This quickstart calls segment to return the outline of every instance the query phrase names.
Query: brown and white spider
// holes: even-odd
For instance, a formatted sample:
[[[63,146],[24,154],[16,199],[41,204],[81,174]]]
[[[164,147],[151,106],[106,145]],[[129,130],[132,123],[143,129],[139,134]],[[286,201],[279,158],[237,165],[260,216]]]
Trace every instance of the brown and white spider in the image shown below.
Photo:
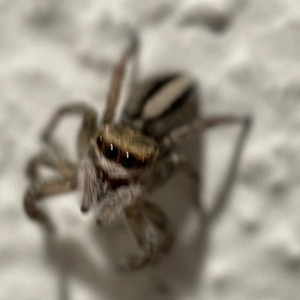
[[[162,210],[147,200],[151,191],[168,180],[176,170],[183,167],[193,173],[184,156],[176,151],[176,146],[190,133],[204,130],[220,124],[241,124],[243,128],[239,137],[229,172],[228,179],[212,209],[205,209],[200,201],[198,208],[203,219],[210,220],[218,211],[229,186],[229,182],[234,176],[245,139],[250,127],[250,117],[231,115],[197,118],[197,89],[193,81],[187,76],[177,73],[154,77],[140,84],[135,84],[133,89],[119,118],[115,117],[127,63],[136,57],[138,46],[138,39],[134,36],[128,48],[115,68],[103,118],[99,125],[96,110],[83,103],[69,104],[58,109],[41,135],[46,150],[31,159],[26,170],[32,184],[25,193],[24,202],[25,210],[29,217],[38,222],[51,232],[53,227],[48,217],[37,204],[46,197],[80,188],[82,194],[81,211],[85,213],[92,209],[96,211],[96,220],[99,225],[104,225],[121,215],[127,223],[144,255],[129,261],[128,269],[139,269],[156,260],[159,255],[170,250],[173,242],[173,234],[168,219]],[[53,132],[62,118],[70,113],[82,116],[82,125],[79,132],[77,149],[78,163],[73,163],[58,150],[57,143],[53,137]],[[55,178],[47,181],[42,180],[37,173],[41,166],[47,166],[58,174]]]

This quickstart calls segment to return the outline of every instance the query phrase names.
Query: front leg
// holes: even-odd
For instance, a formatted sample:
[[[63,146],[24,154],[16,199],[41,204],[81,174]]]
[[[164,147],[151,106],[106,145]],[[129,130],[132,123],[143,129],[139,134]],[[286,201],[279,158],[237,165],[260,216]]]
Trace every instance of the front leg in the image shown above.
[[[199,176],[196,169],[192,166],[184,155],[174,152],[173,152],[159,161],[154,168],[153,173],[153,179],[148,189],[149,192],[162,185],[166,183],[177,171],[181,170],[187,173],[187,174],[193,181],[198,182]]]
[[[108,190],[103,197],[99,199],[100,202],[98,208],[98,215],[96,220],[99,225],[103,225],[108,224],[118,216],[122,215],[125,209],[137,203],[139,198],[141,194],[142,188],[140,184],[136,183],[134,183],[127,185],[122,185],[114,190]]]
[[[141,269],[152,263],[157,261],[163,253],[168,253],[172,248],[174,237],[170,223],[165,213],[155,205],[149,202],[145,201],[129,207],[125,211],[126,221],[138,244],[143,253],[142,255],[129,257],[130,258],[126,266],[123,266],[122,270],[136,270]]]
[[[95,110],[91,107],[84,103],[72,103],[67,105],[60,107],[57,111],[52,117],[42,134],[42,140],[55,149],[55,142],[52,137],[55,130],[58,125],[63,117],[67,115],[78,115],[82,117],[82,124],[79,132],[77,149],[78,157],[81,158],[83,157],[87,150],[91,136],[93,135],[97,127],[97,114]]]
[[[53,227],[48,217],[38,205],[45,197],[67,192],[74,190],[77,186],[77,172],[76,165],[67,160],[65,160],[55,154],[51,155],[48,151],[38,154],[29,161],[26,170],[27,175],[31,181],[31,183],[24,196],[24,207],[25,211],[29,217],[43,225],[48,231],[52,231]],[[41,167],[46,167],[57,173],[56,177],[49,180],[45,180],[40,176],[39,171]]]
[[[126,265],[121,266],[121,269],[125,271],[137,270],[142,268],[146,266],[153,261],[155,255],[158,251],[158,236],[157,232],[152,224],[151,224],[149,219],[143,211],[141,205],[135,205],[126,209],[125,213],[126,221],[137,242],[138,245],[144,254],[140,256],[135,255],[130,257],[130,258]]]
[[[77,180],[75,176],[69,177],[64,178],[54,179],[50,181],[36,183],[31,185],[26,192],[24,198],[24,208],[28,216],[32,219],[42,224],[48,231],[52,231],[53,227],[48,217],[36,204],[46,197],[54,195],[71,191],[77,188]]]
[[[96,172],[95,167],[93,163],[89,158],[85,158],[80,165],[79,176],[79,181],[80,189],[82,193],[82,197],[81,210],[83,212],[88,212],[88,211],[91,207],[91,206],[96,204],[100,195],[100,187]]]

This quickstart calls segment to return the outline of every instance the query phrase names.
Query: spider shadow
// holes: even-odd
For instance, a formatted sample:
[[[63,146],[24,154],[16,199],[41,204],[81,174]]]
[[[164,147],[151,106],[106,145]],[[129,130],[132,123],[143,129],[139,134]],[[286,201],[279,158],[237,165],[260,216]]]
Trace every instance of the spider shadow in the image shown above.
[[[197,288],[204,266],[209,237],[209,228],[203,225],[199,214],[195,208],[195,201],[198,191],[198,183],[191,180],[184,172],[179,172],[164,186],[152,195],[151,199],[167,213],[173,225],[176,236],[174,246],[170,255],[163,256],[158,263],[140,271],[122,273],[115,268],[120,261],[120,257],[124,258],[132,253],[132,249],[137,248],[125,227],[119,224],[105,228],[100,228],[93,224],[86,233],[94,242],[94,248],[99,254],[99,259],[94,257],[95,251],[89,251],[88,245],[73,237],[59,239],[47,236],[46,241],[46,250],[48,261],[58,274],[59,290],[59,299],[64,300],[73,299],[74,287],[73,283],[78,282],[89,290],[97,298],[101,295],[105,295],[105,299],[113,300],[164,299],[180,299],[182,295]],[[184,153],[189,156],[195,165],[199,158],[199,141],[197,138],[188,143],[189,149],[185,149]]]

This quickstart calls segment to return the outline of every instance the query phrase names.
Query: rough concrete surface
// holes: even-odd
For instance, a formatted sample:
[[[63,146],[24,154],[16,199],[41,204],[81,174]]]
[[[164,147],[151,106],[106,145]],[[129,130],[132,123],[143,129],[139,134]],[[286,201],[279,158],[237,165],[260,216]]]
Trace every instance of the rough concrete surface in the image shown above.
[[[300,71],[300,0],[109,0],[0,0],[0,194],[0,300],[100,299],[117,300],[160,299],[247,300],[300,300],[300,151]],[[141,42],[140,63],[140,77],[169,70],[183,70],[192,75],[201,87],[201,100],[205,114],[239,113],[253,115],[254,123],[240,166],[235,186],[219,219],[204,233],[192,202],[194,186],[184,174],[176,175],[168,185],[157,192],[152,198],[169,214],[178,235],[173,251],[156,265],[140,272],[124,274],[117,271],[115,265],[137,249],[132,238],[121,223],[104,228],[96,228],[92,216],[82,216],[79,209],[79,196],[75,193],[48,199],[43,203],[57,227],[56,235],[52,238],[45,235],[41,228],[26,217],[22,205],[23,194],[28,183],[24,171],[27,160],[40,149],[39,134],[52,113],[58,106],[76,99],[82,99],[102,112],[112,70],[127,42],[130,28],[138,30]],[[204,199],[210,204],[226,170],[236,135],[233,128],[220,128],[207,133]],[[63,124],[61,138],[71,145],[79,124],[71,119]]]

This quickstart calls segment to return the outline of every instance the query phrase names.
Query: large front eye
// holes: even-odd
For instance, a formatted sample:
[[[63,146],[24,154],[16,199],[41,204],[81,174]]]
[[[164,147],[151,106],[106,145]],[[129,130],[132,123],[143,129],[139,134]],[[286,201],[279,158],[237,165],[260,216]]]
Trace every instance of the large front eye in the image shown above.
[[[96,142],[99,148],[102,148],[103,143],[103,139],[102,136],[98,136],[96,140]]]
[[[136,163],[136,159],[127,151],[124,156],[123,154],[122,156],[121,156],[119,161],[121,165],[125,167],[126,168],[130,168]]]
[[[105,157],[112,160],[116,159],[118,155],[118,151],[117,147],[116,147],[112,144],[110,144],[106,146],[103,152]]]

